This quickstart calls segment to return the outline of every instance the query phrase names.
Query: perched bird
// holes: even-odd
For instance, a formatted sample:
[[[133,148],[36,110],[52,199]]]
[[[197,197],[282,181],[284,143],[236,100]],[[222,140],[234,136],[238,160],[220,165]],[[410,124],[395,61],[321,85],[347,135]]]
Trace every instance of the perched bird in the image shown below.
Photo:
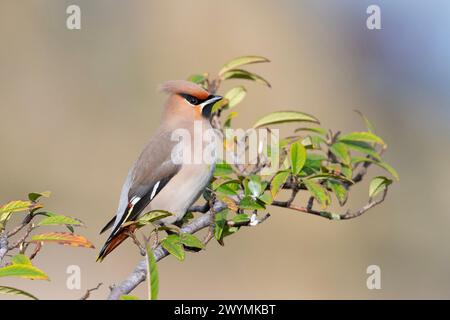
[[[198,85],[187,81],[176,80],[167,82],[162,86],[162,90],[169,95],[165,105],[160,127],[156,131],[130,169],[122,188],[116,216],[112,218],[100,232],[100,234],[112,227],[112,232],[100,252],[97,261],[101,261],[137,228],[132,224],[123,225],[129,221],[135,221],[143,214],[152,210],[164,210],[174,214],[159,221],[163,224],[170,224],[182,219],[189,208],[198,198],[211,180],[214,169],[214,164],[202,163],[175,163],[172,158],[172,151],[178,142],[171,139],[173,131],[179,129],[186,129],[194,137],[194,124],[199,122],[204,129],[211,129],[210,121],[212,106],[223,97],[213,95]]]

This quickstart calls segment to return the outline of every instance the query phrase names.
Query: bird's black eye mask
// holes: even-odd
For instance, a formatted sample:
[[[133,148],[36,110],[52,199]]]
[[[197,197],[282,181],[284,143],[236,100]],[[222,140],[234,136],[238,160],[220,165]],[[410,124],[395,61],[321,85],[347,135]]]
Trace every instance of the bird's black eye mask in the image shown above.
[[[208,97],[204,99],[200,99],[194,96],[188,94],[182,93],[179,95],[181,96],[188,102],[193,105],[198,105],[214,97],[213,95],[209,95]]]

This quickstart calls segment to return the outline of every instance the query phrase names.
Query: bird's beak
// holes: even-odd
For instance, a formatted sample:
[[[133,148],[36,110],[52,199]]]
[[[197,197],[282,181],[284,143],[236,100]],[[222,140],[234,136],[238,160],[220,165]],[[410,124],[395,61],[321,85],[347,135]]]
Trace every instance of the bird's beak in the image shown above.
[[[208,119],[211,117],[211,112],[213,107],[215,103],[223,99],[223,97],[218,95],[210,95],[204,102],[199,105],[202,107],[202,116]]]

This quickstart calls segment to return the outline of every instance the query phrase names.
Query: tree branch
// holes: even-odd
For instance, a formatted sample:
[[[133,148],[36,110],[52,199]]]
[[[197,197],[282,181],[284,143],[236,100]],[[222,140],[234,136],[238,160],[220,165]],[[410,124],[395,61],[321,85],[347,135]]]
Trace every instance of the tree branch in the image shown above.
[[[3,264],[2,261],[8,251],[8,239],[6,231],[3,231],[0,235],[0,266],[4,265]]]
[[[121,296],[129,293],[137,287],[141,282],[145,281],[147,272],[147,264],[146,260],[142,260],[135,268],[133,272],[128,277],[128,278],[118,285],[113,287],[108,297],[108,300],[118,300]],[[210,226],[215,221],[209,216],[215,213],[213,212],[219,211],[227,206],[219,201],[216,201],[214,205],[214,210],[210,210],[209,214],[202,215],[193,220],[192,222],[181,228],[181,232],[192,234]],[[169,253],[160,245],[153,250],[156,262],[166,257]]]
[[[21,244],[25,242],[26,238],[30,235],[31,231],[34,229],[34,225],[32,224],[30,224],[24,233],[18,240],[8,247],[8,250],[12,250],[16,248],[20,247]]]
[[[324,211],[315,210],[311,208],[307,207],[298,206],[298,205],[291,204],[287,201],[273,201],[271,205],[290,209],[301,212],[318,216],[332,220],[347,220],[355,218],[360,216],[366,212],[370,209],[381,203],[385,200],[388,190],[387,186],[379,200],[373,201],[371,198],[368,203],[364,206],[358,210],[354,212],[348,211],[343,214],[338,214],[330,212]]]
[[[348,212],[342,215],[341,216],[342,221],[343,220],[355,218],[360,216],[366,212],[370,209],[383,202],[385,199],[387,195],[388,191],[388,187],[386,187],[386,188],[383,192],[381,198],[375,201],[370,200],[365,206],[354,212],[346,211]]]

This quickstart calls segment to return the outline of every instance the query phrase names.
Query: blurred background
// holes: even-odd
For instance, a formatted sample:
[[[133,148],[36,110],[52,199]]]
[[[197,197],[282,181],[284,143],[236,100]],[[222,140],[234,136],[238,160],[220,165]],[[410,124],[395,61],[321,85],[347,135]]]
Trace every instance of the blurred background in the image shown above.
[[[157,91],[158,85],[167,80],[184,78],[198,72],[217,72],[224,62],[237,56],[251,54],[267,56],[273,62],[248,68],[267,78],[273,85],[272,90],[253,83],[245,83],[250,93],[238,109],[237,126],[247,127],[266,113],[281,109],[293,109],[313,114],[321,120],[324,127],[346,131],[366,129],[354,109],[362,110],[375,124],[378,132],[390,147],[383,157],[399,171],[401,181],[392,187],[387,200],[358,219],[335,222],[278,208],[269,208],[273,217],[257,228],[249,228],[228,239],[224,248],[212,241],[205,252],[188,255],[183,264],[170,256],[159,264],[161,299],[349,299],[450,298],[450,216],[448,208],[450,147],[449,107],[450,61],[450,3],[446,1],[416,1],[250,0],[243,1],[203,0],[64,1],[58,0],[2,1],[0,5],[0,203],[25,198],[28,192],[50,190],[54,193],[46,203],[48,210],[82,219],[88,226],[78,231],[94,242],[96,250],[47,245],[33,263],[48,273],[51,282],[3,278],[1,284],[18,287],[45,299],[75,299],[101,281],[105,285],[91,296],[98,300],[106,297],[109,285],[122,281],[142,258],[129,240],[100,264],[94,262],[105,237],[97,233],[115,212],[122,183],[129,167],[157,126],[165,97]],[[79,264],[82,275],[82,290],[69,290],[66,286],[66,267]],[[67,30],[66,9],[71,3],[81,6],[81,30]],[[368,30],[366,8],[372,4],[380,5],[382,30]],[[366,269],[370,264],[381,267],[381,290],[368,290]],[[366,201],[368,182],[355,187],[350,203],[355,209]],[[145,298],[145,284],[132,293]],[[375,168],[370,175],[382,173]],[[240,83],[232,80],[228,86]]]

